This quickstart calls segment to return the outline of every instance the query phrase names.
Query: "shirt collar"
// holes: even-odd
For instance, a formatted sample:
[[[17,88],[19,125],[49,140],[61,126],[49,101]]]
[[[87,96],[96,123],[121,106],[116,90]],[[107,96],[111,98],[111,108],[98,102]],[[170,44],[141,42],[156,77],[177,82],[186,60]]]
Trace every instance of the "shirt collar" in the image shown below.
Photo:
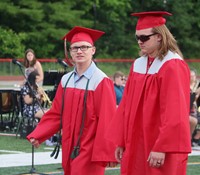
[[[88,79],[90,79],[94,73],[96,68],[96,66],[94,62],[92,60],[92,62],[86,71],[79,77],[79,76],[76,70],[76,66],[73,71],[74,71],[75,75],[74,73],[75,77],[75,80],[78,76],[79,78],[77,79],[79,79],[84,76],[85,77]]]

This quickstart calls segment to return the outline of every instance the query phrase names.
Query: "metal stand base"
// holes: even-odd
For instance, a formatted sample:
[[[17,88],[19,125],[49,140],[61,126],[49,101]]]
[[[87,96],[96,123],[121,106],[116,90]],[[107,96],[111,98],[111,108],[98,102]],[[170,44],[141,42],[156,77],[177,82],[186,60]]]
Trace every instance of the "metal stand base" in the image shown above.
[[[32,165],[30,171],[25,173],[17,174],[18,175],[47,175],[47,174],[36,172],[36,170],[34,166],[34,147],[32,144]]]

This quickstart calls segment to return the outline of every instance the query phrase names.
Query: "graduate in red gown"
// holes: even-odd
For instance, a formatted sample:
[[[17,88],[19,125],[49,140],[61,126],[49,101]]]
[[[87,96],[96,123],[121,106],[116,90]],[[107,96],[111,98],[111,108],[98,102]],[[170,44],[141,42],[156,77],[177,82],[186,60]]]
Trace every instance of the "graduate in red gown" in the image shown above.
[[[104,34],[104,32],[87,28],[76,26],[63,37],[70,42],[70,54],[75,65],[74,70],[63,76],[59,85],[51,108],[43,117],[36,128],[27,138],[34,146],[38,147],[43,142],[58,132],[60,128],[60,123],[62,126],[62,164],[65,175],[103,175],[105,170],[106,165],[114,165],[116,161],[114,155],[115,147],[113,143],[105,139],[105,129],[110,121],[116,110],[115,94],[112,80],[105,75],[95,64],[92,60],[92,58],[95,53],[96,49],[94,45],[95,41]]]
[[[108,130],[107,138],[115,143],[117,146],[115,153],[116,158],[121,164],[121,175],[186,175],[186,170],[188,155],[191,151],[189,121],[189,116],[190,72],[177,45],[176,41],[165,25],[166,19],[162,16],[171,14],[167,12],[148,12],[134,13],[131,15],[139,17],[136,27],[136,39],[141,50],[139,58],[135,60],[131,68],[122,100],[117,110],[116,115],[112,120],[111,125]]]

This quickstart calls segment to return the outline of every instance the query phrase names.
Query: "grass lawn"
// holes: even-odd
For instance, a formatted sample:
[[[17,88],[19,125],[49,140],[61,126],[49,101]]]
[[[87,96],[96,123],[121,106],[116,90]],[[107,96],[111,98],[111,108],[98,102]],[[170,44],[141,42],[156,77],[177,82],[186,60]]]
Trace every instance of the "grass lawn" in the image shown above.
[[[2,150],[16,151],[20,151],[28,153],[32,152],[31,151],[31,146],[29,142],[27,140],[9,136],[0,136],[0,154],[9,154],[9,153],[1,151]],[[36,172],[41,172],[39,173],[58,175],[63,175],[63,170],[62,172],[61,164],[50,164],[46,165],[35,165],[34,167],[36,168]],[[196,175],[200,174],[200,156],[189,156],[188,167],[187,171],[187,175]],[[29,173],[32,167],[30,166],[11,167],[5,168],[0,168],[0,174],[3,175],[14,175],[26,173]],[[119,175],[119,169],[107,169],[105,175]],[[34,150],[37,152],[41,152],[48,151],[50,150],[43,149],[46,147],[43,143],[40,148]],[[4,160],[0,160],[0,162],[2,161]]]
[[[32,151],[31,146],[31,144],[25,139],[21,139],[20,137],[10,136],[0,136],[0,150],[17,151],[21,151],[26,153],[30,153]],[[50,151],[43,148],[47,147],[44,145],[46,144],[41,144],[41,146],[39,148],[35,149],[34,148],[35,152],[39,152]],[[3,151],[0,151],[0,154],[6,154]],[[7,155],[8,153],[6,152]]]

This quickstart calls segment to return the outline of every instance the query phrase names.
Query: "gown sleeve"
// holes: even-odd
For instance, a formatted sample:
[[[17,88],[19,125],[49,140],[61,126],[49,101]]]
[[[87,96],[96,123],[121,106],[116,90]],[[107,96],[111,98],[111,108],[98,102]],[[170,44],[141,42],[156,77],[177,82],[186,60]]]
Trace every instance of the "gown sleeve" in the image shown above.
[[[116,110],[116,102],[115,97],[114,86],[113,82],[109,79],[108,78],[104,78],[95,91],[95,97],[94,95],[95,101],[95,108],[98,120],[97,128],[94,143],[92,157],[92,161],[112,162],[116,162],[114,155],[115,147],[113,143],[105,139],[105,132],[111,119],[114,115]]]
[[[32,133],[30,133],[27,137],[28,140],[32,139],[30,138],[34,138],[40,141],[38,142],[40,143],[44,142],[44,141],[52,136],[59,131],[60,127],[60,116],[61,106],[62,100],[59,99],[62,99],[63,89],[61,86],[61,84],[59,84],[56,94],[56,95],[52,104],[51,110],[50,108],[49,111],[45,113],[37,126]]]
[[[153,147],[152,151],[161,152],[186,152],[190,152],[191,147],[190,144],[189,118],[189,104],[190,86],[189,88],[190,82],[190,75],[188,67],[184,61],[178,60],[168,61],[160,70],[158,79],[160,86],[160,116],[161,124],[159,129],[160,131],[157,139]]]
[[[130,69],[130,70],[130,71],[123,94],[122,99],[116,111],[115,116],[110,123],[106,132],[106,138],[114,143],[118,146],[125,147],[126,134],[127,124],[125,117],[125,111],[127,102],[127,98],[131,84],[130,81],[130,77],[134,76],[133,75],[133,63]]]

